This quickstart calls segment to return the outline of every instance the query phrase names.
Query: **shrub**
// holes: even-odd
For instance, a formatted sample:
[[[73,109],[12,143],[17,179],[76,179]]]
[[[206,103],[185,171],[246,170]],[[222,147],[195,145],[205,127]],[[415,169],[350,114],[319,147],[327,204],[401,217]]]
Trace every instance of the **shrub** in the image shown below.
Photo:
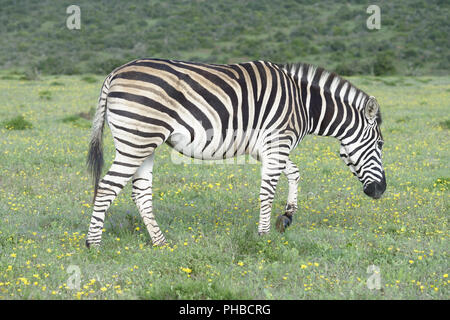
[[[81,73],[77,66],[75,62],[71,59],[67,57],[63,56],[51,56],[45,58],[41,60],[36,63],[33,69],[35,69],[37,73],[41,72],[44,74],[52,74],[50,75],[59,74],[65,74],[69,75]]]
[[[30,81],[40,80],[40,74],[36,67],[28,67],[30,68],[26,68],[19,78],[19,80],[23,80]]]
[[[25,118],[21,115],[18,116],[7,121],[3,122],[3,127],[9,130],[23,130],[32,128],[32,123],[24,119]]]
[[[98,74],[108,74],[116,68],[130,61],[127,59],[111,58],[101,59],[100,58],[90,62],[89,65],[91,72]]]
[[[93,83],[97,82],[97,79],[92,76],[85,76],[80,79],[83,81],[89,83]]]
[[[444,120],[446,121],[442,121],[440,124],[441,127],[446,129],[450,130],[450,120]]]
[[[337,65],[335,69],[335,72],[340,75],[345,76],[350,76],[355,75],[366,74],[370,73],[370,63],[363,61],[353,61],[351,62],[344,62]]]
[[[47,90],[42,90],[44,91],[40,91],[39,90],[38,95],[40,99],[51,100],[52,96],[51,98],[51,92]]]
[[[375,59],[373,66],[373,71],[374,75],[379,76],[386,75],[390,75],[394,74],[396,70],[394,65],[394,61],[392,57],[393,53],[388,52],[385,52],[378,54]]]
[[[64,118],[60,120],[64,123],[74,125],[72,126],[85,129],[89,129],[91,126],[91,121],[89,121],[91,117],[91,111],[86,113],[83,112],[75,115],[71,115]]]
[[[52,81],[50,84],[50,86],[64,86],[64,83],[57,81]]]

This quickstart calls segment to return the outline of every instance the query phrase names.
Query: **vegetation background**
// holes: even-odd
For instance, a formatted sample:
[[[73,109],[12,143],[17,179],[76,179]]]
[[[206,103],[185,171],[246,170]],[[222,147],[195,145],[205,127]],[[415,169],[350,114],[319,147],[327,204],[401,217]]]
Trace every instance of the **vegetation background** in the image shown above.
[[[1,0],[0,21],[0,66],[7,69],[18,68],[32,76],[34,72],[46,74],[76,74],[87,73],[108,74],[113,68],[138,57],[169,58],[219,63],[228,63],[262,59],[277,62],[311,62],[344,75],[367,74],[381,75],[397,73],[402,75],[445,74],[450,68],[450,4],[445,0],[371,1],[381,8],[381,30],[369,30],[366,26],[368,2],[359,0],[342,1],[324,0],[320,1],[298,0],[253,0],[233,1],[229,0],[207,1],[202,0],[102,1],[79,0],[75,2],[81,9],[81,30],[69,31],[66,26],[66,9],[73,1],[59,1]]]
[[[67,30],[66,9],[73,1],[0,1],[0,299],[449,299],[449,165],[450,149],[449,2],[417,0],[403,1],[370,1],[381,7],[381,30],[366,29],[367,1],[225,1],[76,1],[81,9],[81,30]],[[130,195],[130,186],[126,187],[108,211],[102,245],[99,249],[86,250],[84,242],[92,210],[93,188],[85,167],[92,115],[103,79],[112,69],[140,56],[223,63],[262,59],[278,62],[309,62],[345,75],[357,86],[378,99],[383,115],[383,158],[389,188],[378,202],[365,196],[358,182],[339,158],[339,145],[336,140],[308,135],[290,157],[299,167],[302,176],[299,188],[299,209],[290,228],[283,235],[273,231],[265,237],[257,237],[259,183],[259,164],[233,165],[176,163],[170,148],[163,145],[156,153],[153,196],[156,217],[170,245],[160,248],[149,246],[149,237]],[[288,185],[283,176],[278,186],[273,209],[273,222],[285,207]],[[105,171],[112,162],[114,151],[110,131],[105,129]]]

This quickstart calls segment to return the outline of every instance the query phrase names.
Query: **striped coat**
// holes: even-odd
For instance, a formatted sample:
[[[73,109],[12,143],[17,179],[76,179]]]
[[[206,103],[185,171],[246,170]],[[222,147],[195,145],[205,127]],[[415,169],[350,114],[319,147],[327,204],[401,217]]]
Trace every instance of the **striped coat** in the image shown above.
[[[258,230],[260,234],[267,233],[270,229],[271,208],[276,186],[281,173],[285,173],[289,183],[289,192],[285,214],[278,218],[277,227],[282,232],[292,221],[292,216],[297,207],[298,168],[289,158],[290,153],[307,133],[334,136],[342,141],[341,155],[354,174],[358,176],[366,189],[368,185],[379,184],[381,192],[384,176],[381,164],[381,149],[377,152],[372,145],[382,139],[378,126],[379,112],[376,100],[333,73],[306,64],[282,65],[261,61],[227,65],[209,64],[153,59],[139,59],[131,62],[114,70],[104,81],[94,122],[88,159],[88,163],[93,173],[95,186],[94,209],[87,238],[86,245],[99,244],[106,210],[117,195],[131,178],[133,185],[133,197],[154,244],[163,244],[167,241],[157,225],[152,208],[152,170],[155,149],[165,142],[182,154],[198,159],[218,160],[248,154],[261,161],[260,215]],[[116,150],[114,162],[104,177],[100,180],[103,162],[102,149],[102,132],[106,121],[111,130]],[[378,152],[374,159],[379,158],[378,165],[368,164],[361,158],[357,164],[349,149],[362,148],[371,154]],[[368,141],[362,142],[364,128],[374,132]]]

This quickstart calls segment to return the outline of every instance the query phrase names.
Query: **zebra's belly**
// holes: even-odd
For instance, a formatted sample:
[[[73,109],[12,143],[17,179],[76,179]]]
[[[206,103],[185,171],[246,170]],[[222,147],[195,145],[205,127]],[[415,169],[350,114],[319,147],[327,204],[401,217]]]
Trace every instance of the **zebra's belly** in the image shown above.
[[[188,157],[204,160],[218,160],[231,158],[242,155],[247,153],[244,147],[239,148],[237,142],[231,142],[226,139],[222,142],[218,139],[206,139],[206,137],[195,137],[192,142],[190,136],[182,133],[174,133],[166,141],[168,145],[178,152]]]

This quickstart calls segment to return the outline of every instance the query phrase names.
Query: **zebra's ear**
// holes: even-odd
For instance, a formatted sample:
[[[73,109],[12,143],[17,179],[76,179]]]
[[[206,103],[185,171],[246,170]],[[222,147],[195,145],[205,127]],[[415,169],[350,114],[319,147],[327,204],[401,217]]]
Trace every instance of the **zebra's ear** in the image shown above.
[[[379,108],[378,102],[376,101],[375,97],[372,96],[371,95],[365,105],[365,114],[368,119],[372,120],[376,118]]]

